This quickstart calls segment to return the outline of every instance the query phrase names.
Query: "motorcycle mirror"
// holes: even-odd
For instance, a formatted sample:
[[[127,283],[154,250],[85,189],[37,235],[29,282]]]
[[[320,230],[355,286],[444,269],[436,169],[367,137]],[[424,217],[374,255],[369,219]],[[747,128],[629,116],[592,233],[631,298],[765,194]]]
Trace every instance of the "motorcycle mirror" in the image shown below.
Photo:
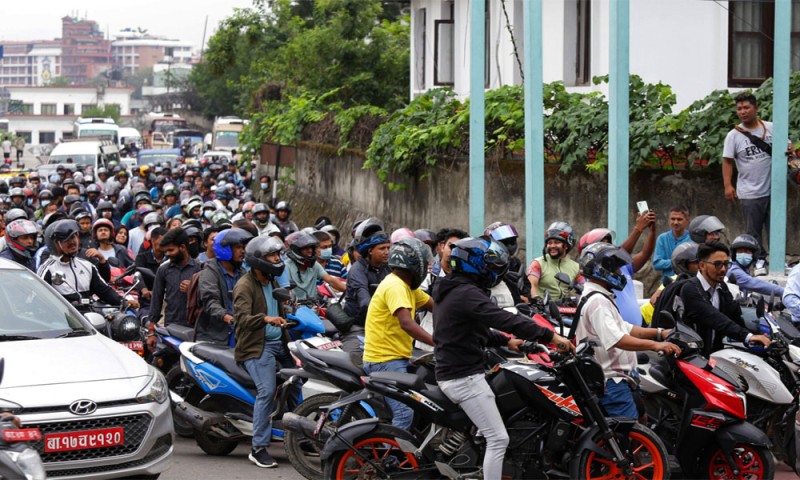
[[[571,281],[568,276],[568,275],[563,272],[559,272],[555,274],[555,279],[559,282],[568,285],[570,285]]]
[[[733,275],[731,275],[727,277],[727,283],[731,285],[738,285],[738,281],[736,277]]]
[[[120,260],[115,257],[109,257],[107,260],[107,261],[111,267],[119,268],[121,265]]]
[[[666,329],[673,328],[676,324],[675,319],[671,313],[665,310],[663,310],[658,313],[657,320],[658,320],[657,325],[660,328],[668,328]]]
[[[273,291],[273,298],[280,302],[286,302],[291,300],[292,296],[290,290],[283,288],[278,288]]]
[[[134,280],[134,284],[131,286],[130,290],[133,290],[139,288],[143,282],[144,281],[142,277],[141,273],[137,272],[133,275]]]
[[[85,318],[89,321],[94,328],[100,331],[105,331],[106,327],[106,320],[101,314],[94,312],[89,312],[84,314]]]
[[[53,285],[59,286],[63,284],[64,284],[64,274],[60,272],[57,272],[53,274],[51,281]]]

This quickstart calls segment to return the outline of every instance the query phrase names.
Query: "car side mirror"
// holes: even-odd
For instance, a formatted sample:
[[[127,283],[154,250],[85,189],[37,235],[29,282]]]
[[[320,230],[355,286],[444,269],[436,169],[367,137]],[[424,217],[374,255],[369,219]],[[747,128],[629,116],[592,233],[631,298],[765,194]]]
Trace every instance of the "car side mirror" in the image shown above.
[[[94,312],[89,312],[84,314],[85,318],[91,323],[94,328],[104,333],[106,327],[107,320],[101,314]]]

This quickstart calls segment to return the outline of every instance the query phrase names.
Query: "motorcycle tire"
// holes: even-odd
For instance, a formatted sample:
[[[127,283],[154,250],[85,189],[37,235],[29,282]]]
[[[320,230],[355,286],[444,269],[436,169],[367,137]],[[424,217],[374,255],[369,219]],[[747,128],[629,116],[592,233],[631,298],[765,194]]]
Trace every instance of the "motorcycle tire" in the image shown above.
[[[654,480],[666,480],[670,477],[669,460],[666,448],[660,438],[651,430],[639,424],[635,424],[629,435],[632,450],[638,454],[634,462],[634,472],[638,478],[646,478]],[[584,449],[576,460],[571,465],[571,478],[578,479],[583,479],[604,477],[611,478],[624,478],[624,473],[620,467],[604,459],[589,449]],[[597,442],[602,446],[602,441]]]
[[[774,479],[776,466],[772,454],[767,447],[737,443],[732,454],[734,459],[741,471],[738,478]],[[712,480],[734,477],[730,466],[727,462],[720,447],[715,446],[706,450],[701,458],[700,465],[703,470],[698,473]]]
[[[179,365],[174,365],[167,373],[165,378],[170,391],[174,391],[182,397],[186,398],[186,392],[181,390],[184,388],[184,380],[186,377]],[[194,431],[191,425],[181,419],[177,416],[173,414],[173,423],[175,432],[178,436],[186,438],[194,438]]]
[[[238,441],[224,440],[210,435],[204,431],[198,430],[194,432],[194,437],[197,444],[206,454],[214,456],[226,456],[235,450],[239,443]]]
[[[397,474],[399,470],[409,471],[420,468],[417,460],[412,454],[403,452],[395,439],[399,438],[417,445],[419,441],[407,431],[388,425],[381,424],[374,430],[353,440],[353,445],[364,457],[384,461],[392,457],[397,460],[392,467],[390,474]],[[323,465],[324,479],[331,480],[360,479],[366,476],[373,479],[383,478],[372,466],[372,462],[365,462],[350,449],[335,452]]]
[[[287,457],[296,471],[309,480],[317,480],[323,476],[323,470],[318,456],[324,445],[309,439],[302,435],[295,432],[285,431],[284,444]],[[320,408],[338,400],[340,395],[333,393],[322,393],[310,397],[302,401],[293,411],[297,415],[310,418],[315,421],[319,418]],[[357,405],[353,405],[348,414],[348,418],[341,421],[340,425],[354,421],[369,418],[369,414]],[[332,426],[333,420],[325,422]]]

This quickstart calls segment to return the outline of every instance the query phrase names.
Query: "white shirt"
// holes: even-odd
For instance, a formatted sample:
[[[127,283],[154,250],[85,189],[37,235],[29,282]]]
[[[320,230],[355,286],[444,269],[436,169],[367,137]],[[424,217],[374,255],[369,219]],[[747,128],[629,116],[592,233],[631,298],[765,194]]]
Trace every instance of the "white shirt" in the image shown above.
[[[696,274],[700,281],[704,291],[710,296],[710,300],[712,305],[715,309],[719,310],[720,302],[719,295],[720,285],[718,284],[713,288],[708,281],[704,277],[700,272]]]
[[[11,142],[8,140],[6,140],[2,142],[2,148],[4,153],[9,153],[10,155],[11,149]]]

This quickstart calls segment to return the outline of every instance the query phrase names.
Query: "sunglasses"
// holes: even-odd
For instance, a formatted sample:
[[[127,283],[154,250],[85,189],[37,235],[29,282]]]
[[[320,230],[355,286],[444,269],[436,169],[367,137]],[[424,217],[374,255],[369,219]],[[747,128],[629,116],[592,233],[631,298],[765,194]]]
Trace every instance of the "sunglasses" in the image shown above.
[[[731,261],[719,261],[709,262],[707,261],[703,263],[706,263],[712,265],[717,269],[721,269],[722,267],[729,268],[731,264]]]

